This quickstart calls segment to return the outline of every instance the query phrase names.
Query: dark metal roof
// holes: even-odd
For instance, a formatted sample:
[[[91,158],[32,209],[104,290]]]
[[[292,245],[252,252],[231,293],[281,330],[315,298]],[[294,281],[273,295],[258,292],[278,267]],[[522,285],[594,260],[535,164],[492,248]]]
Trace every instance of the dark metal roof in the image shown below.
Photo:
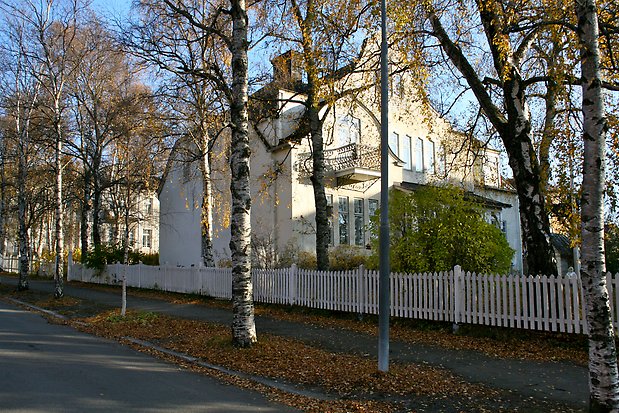
[[[572,257],[572,249],[571,244],[569,238],[565,235],[561,234],[551,233],[550,235],[550,239],[553,247],[563,256]]]
[[[474,193],[470,191],[465,191],[464,195],[466,199],[480,204],[487,208],[496,209],[500,209],[511,208],[513,205],[508,204],[485,197]],[[428,185],[409,182],[402,182],[400,186],[403,189],[411,191],[415,191]]]

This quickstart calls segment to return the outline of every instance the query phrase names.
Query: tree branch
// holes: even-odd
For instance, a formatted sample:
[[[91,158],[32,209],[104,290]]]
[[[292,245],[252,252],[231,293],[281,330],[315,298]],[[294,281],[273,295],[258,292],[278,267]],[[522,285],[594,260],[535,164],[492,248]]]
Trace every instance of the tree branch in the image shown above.
[[[429,19],[433,28],[433,36],[437,38],[445,52],[464,77],[478,100],[484,112],[497,130],[503,129],[507,125],[507,120],[492,101],[483,84],[477,75],[476,71],[471,65],[461,50],[451,39],[444,28],[432,5],[428,2],[424,2],[424,6]]]

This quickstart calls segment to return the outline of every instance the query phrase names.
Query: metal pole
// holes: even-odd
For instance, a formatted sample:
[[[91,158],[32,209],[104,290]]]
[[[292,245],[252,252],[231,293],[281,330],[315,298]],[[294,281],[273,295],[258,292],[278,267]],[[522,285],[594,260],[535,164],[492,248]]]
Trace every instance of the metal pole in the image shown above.
[[[384,372],[389,371],[389,325],[390,305],[389,276],[390,272],[389,259],[389,248],[390,240],[389,236],[388,203],[389,180],[388,175],[389,160],[388,141],[388,64],[387,60],[388,52],[386,22],[386,0],[381,0],[381,56],[380,60],[381,72],[381,197],[379,243],[379,332],[378,355],[378,370]]]

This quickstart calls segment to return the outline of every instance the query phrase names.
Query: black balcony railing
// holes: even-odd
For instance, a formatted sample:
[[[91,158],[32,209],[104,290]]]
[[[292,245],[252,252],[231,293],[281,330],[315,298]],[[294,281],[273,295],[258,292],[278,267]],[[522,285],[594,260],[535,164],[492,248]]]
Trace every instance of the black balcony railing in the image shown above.
[[[380,152],[379,148],[361,145],[354,143],[338,148],[324,151],[325,171],[327,177],[336,178],[337,186],[377,179],[380,169]],[[312,168],[311,163],[311,153],[302,153],[297,156],[296,169],[300,172],[301,176],[310,177]],[[358,170],[361,169],[372,171],[371,173],[364,173]]]
[[[327,171],[331,171],[336,172],[353,168],[362,168],[374,170],[380,170],[380,152],[378,148],[370,147],[354,143],[338,148],[324,151],[325,164]]]

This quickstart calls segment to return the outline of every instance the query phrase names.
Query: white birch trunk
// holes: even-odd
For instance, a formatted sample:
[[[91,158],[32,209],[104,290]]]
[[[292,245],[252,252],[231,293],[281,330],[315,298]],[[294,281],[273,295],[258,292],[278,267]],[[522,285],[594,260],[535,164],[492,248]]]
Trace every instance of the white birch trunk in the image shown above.
[[[63,265],[64,261],[63,252],[64,241],[63,226],[63,200],[62,187],[63,183],[62,170],[62,134],[61,130],[60,119],[57,119],[56,126],[56,142],[55,165],[56,172],[55,195],[55,248],[56,252],[55,267],[55,275],[54,279],[55,283],[54,294],[54,298],[60,298],[64,296],[63,285]],[[57,101],[57,108],[59,103]]]
[[[248,94],[248,63],[247,54],[248,44],[247,33],[248,17],[244,0],[230,0],[233,29],[231,41],[232,67],[232,88],[231,111],[232,135],[230,165],[232,175],[231,184],[232,203],[230,248],[232,256],[233,273],[232,292],[233,310],[232,333],[233,344],[242,347],[252,346],[257,340],[254,318],[253,289],[251,274],[251,230],[250,215],[251,207],[249,165],[250,150],[248,136],[248,114],[247,110]]]
[[[130,198],[131,192],[130,185],[131,184],[127,183],[125,204],[124,223],[125,227],[123,237],[123,268],[122,281],[121,304],[121,316],[125,317],[127,306],[127,286],[126,279],[127,267],[129,264],[129,234],[130,212]]]
[[[29,274],[29,243],[26,219],[26,190],[27,168],[27,131],[18,131],[19,138],[18,151],[19,151],[17,189],[18,187],[18,206],[19,246],[19,277],[17,289],[21,291],[29,289],[28,272]]]
[[[201,246],[203,265],[209,268],[215,267],[212,242],[213,232],[213,221],[212,210],[213,201],[211,175],[211,168],[209,160],[208,143],[208,137],[204,131],[202,138],[200,152],[201,160],[200,165],[203,187],[203,195],[201,210]]]
[[[6,186],[7,186],[5,170],[6,150],[6,140],[3,136],[0,140],[0,263],[3,263],[2,259],[3,259],[5,252],[5,239],[6,235],[5,228],[6,224],[5,221],[6,213],[5,215],[6,195]],[[4,270],[0,264],[0,271]]]
[[[604,110],[601,83],[597,12],[595,0],[575,0],[575,6],[578,19],[578,34],[580,42],[582,83],[584,156],[581,206],[582,234],[582,255],[581,276],[585,299],[586,316],[589,332],[589,360],[590,412],[619,412],[619,376],[617,366],[617,358],[608,292],[606,285],[604,246],[604,213],[603,200],[605,176],[605,133],[607,128]]]
[[[36,82],[31,102],[26,105],[23,103],[24,96],[16,80],[16,92],[17,102],[15,118],[16,133],[18,137],[18,166],[17,189],[18,195],[19,259],[19,277],[17,289],[21,291],[29,289],[29,282],[28,277],[30,265],[30,251],[28,231],[26,212],[27,208],[27,191],[26,186],[28,167],[28,159],[30,115],[34,107],[40,86],[40,82]],[[22,73],[21,63],[21,59],[18,63],[17,80]]]

